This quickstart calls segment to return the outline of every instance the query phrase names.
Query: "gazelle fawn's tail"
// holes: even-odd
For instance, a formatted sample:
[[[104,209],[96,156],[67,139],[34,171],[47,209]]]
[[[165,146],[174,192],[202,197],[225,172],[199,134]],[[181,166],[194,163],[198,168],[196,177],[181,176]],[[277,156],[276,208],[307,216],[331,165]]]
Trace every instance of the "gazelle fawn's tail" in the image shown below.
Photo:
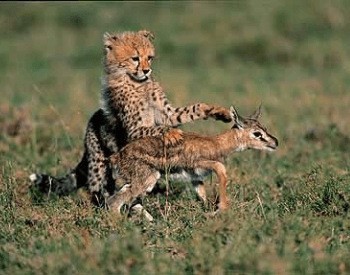
[[[67,175],[66,176],[61,178],[57,178],[44,174],[31,174],[29,178],[34,186],[39,189],[40,192],[48,196],[49,197],[51,193],[55,194],[59,196],[62,195],[66,195],[70,193],[75,192],[77,189],[76,173],[73,171]]]

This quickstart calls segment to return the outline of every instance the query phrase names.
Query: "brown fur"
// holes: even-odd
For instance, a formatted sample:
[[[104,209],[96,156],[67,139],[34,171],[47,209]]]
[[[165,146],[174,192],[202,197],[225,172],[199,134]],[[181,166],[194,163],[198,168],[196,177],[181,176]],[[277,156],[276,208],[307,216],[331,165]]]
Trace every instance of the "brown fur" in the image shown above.
[[[118,176],[124,180],[125,184],[123,188],[109,200],[110,206],[119,211],[121,206],[126,202],[131,202],[139,196],[151,190],[160,176],[165,171],[165,167],[171,167],[173,172],[182,173],[185,179],[189,180],[198,184],[201,178],[214,171],[218,177],[221,188],[221,194],[220,198],[219,209],[224,210],[228,207],[226,192],[226,186],[228,181],[225,167],[222,162],[234,150],[241,151],[250,148],[266,150],[275,150],[278,145],[277,139],[268,133],[266,129],[258,120],[261,111],[246,119],[240,118],[233,108],[232,113],[235,123],[231,129],[221,134],[214,136],[203,136],[193,133],[183,133],[182,138],[182,143],[175,146],[168,147],[161,138],[149,137],[138,140],[128,144],[117,154],[111,155],[111,163],[118,172]],[[206,195],[202,184],[197,190],[198,193],[205,201]]]

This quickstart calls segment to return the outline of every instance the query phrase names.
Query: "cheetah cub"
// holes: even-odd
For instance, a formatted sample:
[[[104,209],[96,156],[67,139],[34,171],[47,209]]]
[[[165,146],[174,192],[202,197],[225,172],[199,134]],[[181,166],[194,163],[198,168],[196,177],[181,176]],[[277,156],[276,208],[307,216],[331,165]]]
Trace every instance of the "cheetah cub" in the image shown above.
[[[246,118],[241,117],[233,107],[231,107],[231,112],[234,123],[231,129],[225,132],[215,136],[203,136],[193,133],[184,133],[182,143],[175,146],[167,146],[161,138],[153,137],[149,137],[138,140],[128,144],[117,154],[113,154],[110,159],[112,165],[116,172],[118,177],[124,180],[125,184],[120,191],[110,198],[108,202],[110,207],[119,213],[121,208],[124,203],[131,203],[139,196],[151,191],[155,185],[160,176],[165,173],[166,167],[171,167],[170,172],[170,179],[189,181],[193,183],[198,194],[203,200],[207,200],[203,183],[204,178],[214,171],[219,180],[220,186],[220,195],[219,210],[225,210],[228,206],[228,202],[226,194],[226,187],[228,179],[223,161],[228,155],[234,151],[242,151],[248,149],[268,150],[272,151],[277,149],[278,142],[259,121],[261,114],[260,108],[255,114]],[[153,218],[144,211],[150,220]]]

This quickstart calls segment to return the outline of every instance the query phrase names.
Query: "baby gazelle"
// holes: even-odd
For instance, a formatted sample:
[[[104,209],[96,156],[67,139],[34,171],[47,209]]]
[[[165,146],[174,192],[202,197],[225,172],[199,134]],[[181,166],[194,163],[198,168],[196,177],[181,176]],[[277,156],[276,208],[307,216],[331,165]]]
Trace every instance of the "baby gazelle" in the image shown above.
[[[182,143],[175,146],[165,146],[162,138],[158,137],[149,137],[140,139],[128,144],[117,154],[111,155],[111,162],[119,177],[123,179],[125,184],[120,191],[110,198],[108,202],[109,206],[119,212],[122,205],[127,202],[131,203],[134,200],[139,196],[151,191],[162,174],[165,174],[165,167],[171,167],[170,172],[170,178],[191,181],[194,185],[199,196],[206,199],[203,183],[204,178],[214,171],[218,177],[221,189],[219,208],[221,211],[227,209],[228,205],[226,193],[226,187],[228,180],[225,167],[223,164],[224,159],[233,151],[241,151],[251,148],[261,150],[268,150],[272,151],[276,149],[278,145],[277,139],[267,132],[267,130],[258,120],[261,115],[261,108],[253,115],[247,118],[242,118],[232,106],[231,111],[234,123],[231,129],[221,134],[209,137],[196,134],[182,132]],[[170,131],[181,131],[174,129]]]

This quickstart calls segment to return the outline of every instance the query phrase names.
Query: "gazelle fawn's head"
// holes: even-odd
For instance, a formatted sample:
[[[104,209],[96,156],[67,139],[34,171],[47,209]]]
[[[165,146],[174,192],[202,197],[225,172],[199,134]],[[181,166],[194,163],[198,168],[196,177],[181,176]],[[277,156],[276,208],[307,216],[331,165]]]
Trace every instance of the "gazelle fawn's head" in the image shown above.
[[[240,134],[240,140],[242,143],[240,147],[241,150],[253,148],[253,149],[273,151],[277,149],[278,145],[278,141],[276,137],[272,136],[267,130],[259,121],[261,114],[261,105],[258,110],[252,115],[246,118],[244,118],[239,115],[234,107],[230,108],[233,118],[234,124],[232,128],[234,128],[238,130]]]

